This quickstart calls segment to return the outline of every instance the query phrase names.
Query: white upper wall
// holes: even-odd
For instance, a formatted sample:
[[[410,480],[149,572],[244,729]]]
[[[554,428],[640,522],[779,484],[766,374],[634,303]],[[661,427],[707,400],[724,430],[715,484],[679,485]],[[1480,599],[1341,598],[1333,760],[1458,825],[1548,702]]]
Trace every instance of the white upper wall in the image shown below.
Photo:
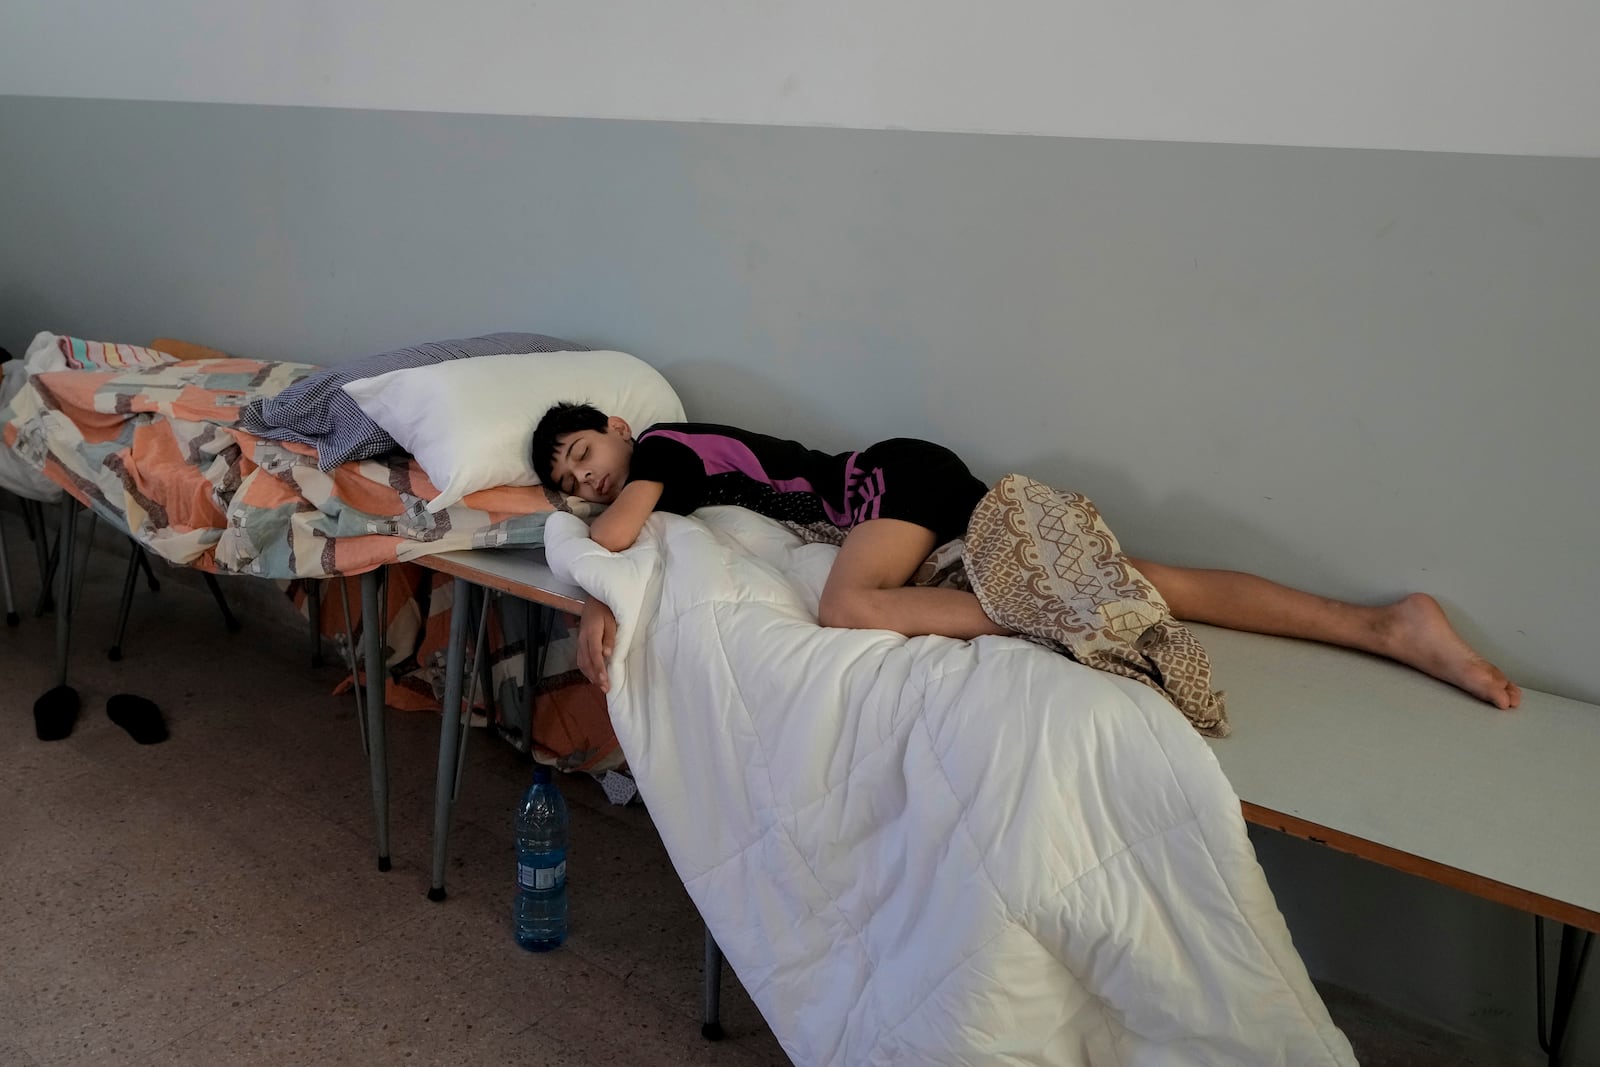
[[[988,0],[452,0],[5,0],[0,9],[0,93],[508,114],[986,132],[1123,139],[1307,145],[1600,157],[1600,5],[1583,0],[1104,0]]]

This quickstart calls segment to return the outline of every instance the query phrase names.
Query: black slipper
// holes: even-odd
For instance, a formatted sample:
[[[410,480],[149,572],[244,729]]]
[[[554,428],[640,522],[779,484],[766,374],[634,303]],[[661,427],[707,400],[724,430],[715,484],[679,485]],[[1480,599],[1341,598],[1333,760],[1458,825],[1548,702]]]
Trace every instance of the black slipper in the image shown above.
[[[80,706],[79,694],[71,686],[57,686],[47,691],[37,699],[34,706],[37,739],[45,741],[62,740],[71,734]]]
[[[154,702],[140,696],[129,694],[115,694],[107,700],[107,714],[112,721],[126,730],[137,743],[144,745],[155,744],[166,740],[169,735],[159,708]]]

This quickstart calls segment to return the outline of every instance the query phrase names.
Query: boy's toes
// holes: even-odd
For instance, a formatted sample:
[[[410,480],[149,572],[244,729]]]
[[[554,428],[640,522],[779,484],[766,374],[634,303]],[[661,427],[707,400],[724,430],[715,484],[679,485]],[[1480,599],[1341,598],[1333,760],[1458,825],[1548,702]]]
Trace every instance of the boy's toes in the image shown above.
[[[1489,680],[1480,695],[1502,711],[1516,708],[1521,703],[1521,690],[1492,665],[1484,664]]]

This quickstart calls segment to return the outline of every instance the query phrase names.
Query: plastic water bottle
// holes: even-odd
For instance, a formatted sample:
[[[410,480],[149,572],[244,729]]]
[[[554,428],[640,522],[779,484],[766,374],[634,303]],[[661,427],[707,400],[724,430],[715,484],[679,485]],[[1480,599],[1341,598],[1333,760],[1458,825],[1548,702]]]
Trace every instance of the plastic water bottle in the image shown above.
[[[553,782],[550,768],[538,764],[535,768],[533,781],[521,800],[515,817],[518,854],[517,891],[514,907],[514,929],[517,943],[528,951],[548,951],[561,945],[565,940],[568,914],[566,883],[566,853],[568,838],[568,810],[563,797]]]

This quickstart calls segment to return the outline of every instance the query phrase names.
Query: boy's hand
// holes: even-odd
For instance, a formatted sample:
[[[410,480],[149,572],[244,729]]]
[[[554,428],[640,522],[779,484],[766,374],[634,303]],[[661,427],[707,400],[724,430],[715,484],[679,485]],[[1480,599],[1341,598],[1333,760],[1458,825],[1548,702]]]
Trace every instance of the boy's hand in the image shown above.
[[[609,681],[606,664],[614,649],[616,619],[610,608],[600,600],[592,598],[587,600],[580,618],[576,660],[579,669],[589,681],[595,684],[604,692],[609,692]]]

